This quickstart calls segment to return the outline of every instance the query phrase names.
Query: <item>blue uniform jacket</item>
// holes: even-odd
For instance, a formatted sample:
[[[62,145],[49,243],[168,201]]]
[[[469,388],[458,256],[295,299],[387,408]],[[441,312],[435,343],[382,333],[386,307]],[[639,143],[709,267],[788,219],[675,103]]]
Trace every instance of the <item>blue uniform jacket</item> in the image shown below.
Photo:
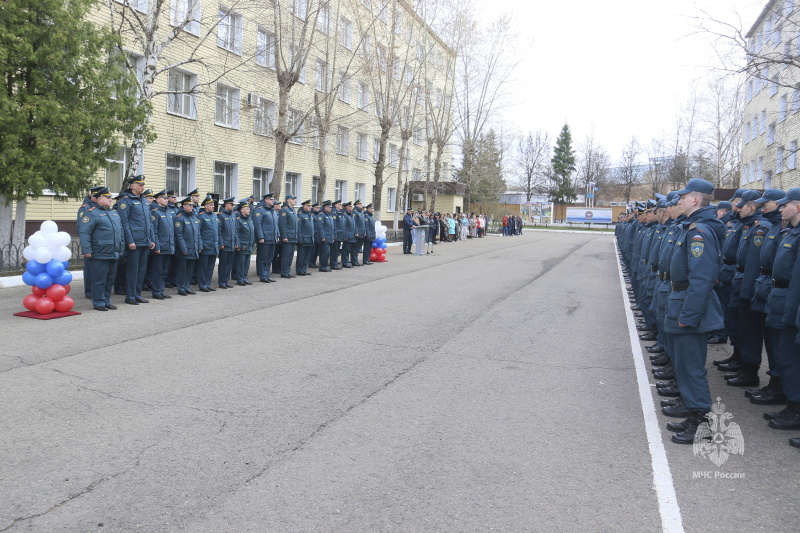
[[[673,290],[668,299],[665,320],[665,331],[669,333],[682,334],[695,334],[717,330],[723,328],[723,318],[722,309],[716,292],[712,290],[719,276],[719,249],[723,240],[725,224],[716,219],[716,209],[708,206],[698,210],[681,223],[670,266],[670,274],[673,286]],[[676,290],[676,284],[688,284],[685,290]]]
[[[201,255],[217,255],[219,250],[220,242],[220,226],[219,217],[214,213],[210,213],[203,211],[197,217],[200,224],[200,251]]]
[[[319,243],[323,237],[326,243],[332,243],[335,239],[335,228],[333,215],[334,211],[327,215],[324,211],[320,213],[319,223],[315,221],[315,233]]]
[[[365,227],[364,214],[363,210],[356,208],[353,212],[354,222],[355,220],[356,233],[358,238],[364,238],[366,231]]]
[[[288,243],[298,243],[297,219],[297,215],[294,208],[284,205],[281,209],[279,220],[279,234],[282,242],[285,238]]]
[[[372,241],[376,239],[375,219],[372,215],[365,211],[364,215],[365,227],[365,238]]]
[[[149,205],[142,197],[135,196],[132,192],[127,192],[119,202],[118,207],[118,211],[121,221],[126,245],[134,244],[138,247],[149,247],[154,241],[153,228],[152,228]]]
[[[103,209],[93,204],[85,210],[78,224],[78,230],[82,254],[92,254],[92,259],[111,259],[116,260],[124,250],[124,239],[121,221],[118,213],[112,209]]]
[[[341,218],[342,218],[344,227],[344,241],[351,241],[355,240],[356,230],[355,219],[352,213],[348,213],[345,211]]]
[[[760,273],[754,284],[754,291],[751,303],[751,309],[754,311],[765,313],[767,300],[772,288],[772,270],[779,243],[779,238],[783,229],[780,210],[776,210],[761,216],[768,219],[772,224],[761,247],[760,256]]]
[[[152,252],[158,251],[162,254],[174,254],[176,250],[175,232],[174,229],[175,216],[174,211],[166,207],[156,206],[151,212],[151,221],[153,225],[155,247]]]
[[[335,241],[344,241],[344,228],[343,211],[339,210],[333,209],[331,215],[333,220],[334,226]]]
[[[722,264],[720,276],[720,282],[723,286],[730,285],[736,272],[736,256],[738,249],[741,233],[742,223],[737,214],[726,225],[727,228],[725,234],[724,242],[721,255],[722,257]]]
[[[409,231],[416,225],[411,215],[407,214],[404,216],[403,223],[403,229]]]
[[[308,213],[301,209],[301,210],[297,215],[297,240],[298,244],[302,244],[309,245],[314,243],[314,225],[313,216],[309,211]]]
[[[200,223],[193,213],[188,213],[182,210],[175,217],[175,237],[177,249],[176,254],[186,259],[199,259],[200,237]]]
[[[255,210],[254,215],[255,234],[257,240],[263,239],[265,244],[275,244],[279,239],[279,234],[278,223],[279,213],[275,211],[274,207],[270,208],[261,202]]]
[[[749,223],[745,223],[737,254],[737,270],[732,287],[738,284],[738,291],[739,302],[748,302],[753,299],[755,282],[760,274],[760,262],[761,248],[765,243],[766,237],[772,226],[770,221],[757,212]],[[734,302],[734,293],[731,297],[731,305],[735,307]]]
[[[238,241],[237,226],[234,213],[223,209],[218,215],[219,223],[219,243],[220,247],[224,247],[223,251],[234,251],[236,246],[238,246]]]
[[[255,244],[255,233],[254,222],[250,216],[245,216],[239,213],[236,216],[238,235],[238,245],[239,247],[237,253],[244,254],[252,254]]]

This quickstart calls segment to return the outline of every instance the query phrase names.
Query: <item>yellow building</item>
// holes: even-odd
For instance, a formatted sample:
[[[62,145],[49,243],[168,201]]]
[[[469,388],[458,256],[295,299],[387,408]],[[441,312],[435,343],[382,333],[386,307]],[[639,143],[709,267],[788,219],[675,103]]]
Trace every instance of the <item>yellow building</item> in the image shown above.
[[[291,60],[293,36],[284,28],[307,25],[315,36],[298,83],[292,88],[289,103],[289,124],[311,111],[313,100],[334,92],[333,121],[327,145],[327,185],[324,197],[319,190],[318,139],[311,114],[287,147],[281,197],[288,193],[320,203],[326,199],[361,200],[366,204],[373,202],[379,130],[379,93],[389,68],[400,107],[415,110],[414,131],[405,154],[401,153],[400,127],[392,127],[386,151],[381,218],[391,228],[394,215],[398,173],[402,167],[405,181],[420,180],[427,167],[426,117],[444,105],[451,114],[454,53],[424,23],[403,0],[333,0],[320,5],[318,0],[267,2],[208,3],[197,0],[140,0],[113,5],[118,26],[121,13],[134,9],[141,20],[163,3],[159,18],[162,41],[184,11],[191,20],[163,50],[156,68],[164,70],[154,79],[151,122],[158,138],[143,148],[139,172],[145,175],[147,189],[177,189],[182,196],[197,187],[202,195],[213,193],[238,199],[265,194],[274,178],[276,105],[278,94],[274,49],[278,45],[280,60]],[[27,213],[28,228],[37,229],[42,220],[55,219],[67,232],[73,229],[79,199],[63,202],[46,195],[29,202]],[[122,148],[97,180],[118,192],[131,158],[130,148]],[[140,75],[147,59],[134,37],[123,32],[128,58]],[[450,175],[452,154],[449,144],[443,157],[442,175]],[[107,7],[97,13],[99,23],[109,23],[111,13]]]

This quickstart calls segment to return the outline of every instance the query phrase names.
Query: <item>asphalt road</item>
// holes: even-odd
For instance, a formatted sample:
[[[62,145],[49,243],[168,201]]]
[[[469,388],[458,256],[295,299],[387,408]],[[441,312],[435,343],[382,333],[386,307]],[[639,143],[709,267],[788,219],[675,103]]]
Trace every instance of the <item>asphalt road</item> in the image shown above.
[[[530,232],[515,238],[495,237],[436,247],[436,257],[403,256],[397,246],[388,250],[389,263],[193,296],[97,313],[88,300],[78,299],[79,316],[44,322],[14,317],[28,288],[3,289],[0,298],[0,531],[275,531],[636,531],[660,531],[662,524],[648,444],[613,241],[608,234]],[[767,429],[762,412],[710,370],[713,396],[721,396],[743,432],[746,452],[717,467],[685,446],[670,444],[664,416],[657,416],[685,531],[797,531],[798,451],[787,445],[788,433]],[[713,472],[745,474],[744,479],[715,479]],[[697,471],[712,473],[710,478],[694,479]],[[81,296],[79,281],[72,293]]]

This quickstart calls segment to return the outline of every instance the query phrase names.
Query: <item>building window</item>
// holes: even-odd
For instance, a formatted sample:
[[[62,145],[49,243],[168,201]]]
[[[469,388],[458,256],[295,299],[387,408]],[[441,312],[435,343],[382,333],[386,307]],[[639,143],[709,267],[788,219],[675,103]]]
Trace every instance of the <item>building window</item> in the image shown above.
[[[771,78],[770,83],[770,96],[774,96],[778,91],[779,77],[779,73],[777,73]]]
[[[143,13],[148,13],[148,4],[147,0],[125,0],[123,1],[117,0],[118,2],[123,4]]]
[[[257,97],[256,104],[254,111],[254,133],[260,135],[271,137],[274,137],[275,103],[262,97]]]
[[[381,92],[376,92],[375,103],[375,116],[379,118],[383,117],[383,101]]]
[[[303,145],[303,124],[304,114],[300,111],[289,107],[288,112],[288,132],[293,135],[288,142]]]
[[[395,55],[393,58],[392,71],[393,69],[393,77],[395,80],[400,81],[402,75],[403,65],[401,60],[399,56]]]
[[[766,68],[762,70],[762,89],[768,88],[767,87],[770,80],[769,70],[770,69]]]
[[[270,169],[254,167],[253,172],[253,195],[258,201],[268,192],[272,177],[272,170]]]
[[[217,29],[218,31],[218,46],[241,56],[242,44],[242,23],[243,19],[241,15],[221,6],[218,13],[219,20]]]
[[[195,181],[194,176],[194,158],[183,157],[179,155],[167,154],[166,159],[166,190],[177,190],[179,196],[183,196],[187,195],[189,191],[193,189]]]
[[[775,141],[775,133],[776,127],[775,123],[771,123],[768,127],[767,132],[767,144],[768,146],[774,143]]]
[[[748,165],[744,163],[742,171],[742,183],[747,185],[748,181]]]
[[[387,211],[392,212],[396,210],[396,188],[387,188]]]
[[[284,188],[286,195],[292,195],[298,197],[298,204],[299,202],[300,195],[299,184],[299,177],[297,173],[286,172]]]
[[[361,200],[366,205],[366,185],[363,183],[356,183],[354,187],[354,200]]]
[[[316,176],[312,176],[311,199],[312,203],[319,203],[318,193],[319,191],[320,178]]]
[[[329,33],[330,27],[330,17],[331,9],[329,4],[325,4],[320,7],[317,19],[317,30],[326,35],[330,34]]]
[[[293,43],[289,43],[289,69],[295,71],[298,67],[300,70],[298,80],[300,83],[305,84],[306,78],[305,74],[306,72],[305,63],[306,59],[305,55],[301,49],[299,54],[303,57],[297,57],[297,62],[295,65],[295,47]]]
[[[240,90],[220,84],[217,84],[216,97],[216,104],[215,123],[218,125],[238,129],[239,127],[239,120]]]
[[[262,28],[259,28],[257,34],[256,62],[260,65],[273,69],[275,68],[275,53],[276,39],[275,34]]]
[[[790,144],[789,151],[787,158],[787,170],[794,170],[796,167],[796,157],[798,146],[798,142],[793,140]]]
[[[350,79],[345,70],[339,70],[339,86],[337,92],[337,96],[339,100],[348,104],[349,105],[351,101],[351,86]]]
[[[775,173],[783,173],[784,157],[784,147],[782,146],[777,148],[776,153],[776,166]]]
[[[397,35],[402,35],[402,12],[398,11],[395,15],[394,26],[394,30]]]
[[[413,143],[419,146],[422,146],[423,142],[423,129],[420,127],[418,127],[413,130],[413,138],[412,136]]]
[[[336,140],[336,148],[337,154],[346,156],[349,155],[349,129],[342,126],[338,126]]]
[[[318,58],[316,61],[316,83],[315,87],[317,91],[323,92],[327,92],[328,76],[328,68],[327,63],[323,60]]]
[[[787,107],[788,101],[787,103],[788,96],[785,94],[781,96],[779,104],[779,121],[782,122],[786,117]]]
[[[760,118],[760,134],[762,134],[766,133],[766,110],[762,110]]]
[[[410,148],[407,147],[405,150],[405,154],[402,156],[401,161],[401,169],[405,171],[409,170],[410,162]]]
[[[237,164],[216,161],[214,164],[214,193],[219,194],[221,198],[235,197],[237,189],[238,168]]]
[[[378,16],[381,21],[388,24],[388,18],[390,9],[388,0],[379,0],[379,12]]]
[[[750,163],[750,181],[752,182],[756,180],[757,179],[756,170],[756,164],[754,159]]]
[[[764,182],[764,189],[768,189],[773,187],[773,175],[772,171],[768,171],[765,173]]]
[[[346,181],[342,180],[335,180],[335,196],[334,200],[346,201],[346,195],[347,191],[346,185]]]
[[[118,192],[123,190],[123,181],[127,174],[131,160],[131,153],[130,148],[124,146],[119,148],[115,154],[111,158],[106,160],[105,173],[105,185],[111,192]]]
[[[308,0],[292,0],[291,5],[291,11],[294,16],[304,21],[306,21],[308,14]]]
[[[398,148],[396,144],[389,144],[389,157],[388,166],[393,168],[398,166]]]
[[[761,180],[763,176],[763,157],[759,157],[758,160],[758,180]]]
[[[386,72],[388,64],[388,59],[387,50],[385,46],[378,44],[377,47],[377,55],[378,67],[382,72]]]
[[[369,86],[365,83],[360,83],[358,87],[357,102],[358,107],[363,110],[367,109],[369,105]]]
[[[170,69],[168,77],[168,107],[167,112],[173,114],[193,119],[197,119],[197,76],[174,69]]]
[[[367,135],[363,133],[357,133],[356,156],[357,159],[366,160],[367,156]]]
[[[747,144],[749,142],[750,138],[750,124],[748,121],[745,125],[745,137],[744,135],[745,144]]]
[[[373,163],[377,163],[379,159],[381,143],[379,138],[373,138]]]
[[[170,7],[170,25],[177,26],[183,25],[184,30],[195,35],[199,34],[200,8],[200,4],[199,0],[172,0]]]
[[[340,33],[339,37],[340,45],[344,47],[349,50],[352,50],[353,30],[353,25],[351,21],[345,17],[340,17]]]
[[[360,48],[360,55],[362,59],[369,59],[371,52],[371,39],[369,35],[362,35],[362,38]]]

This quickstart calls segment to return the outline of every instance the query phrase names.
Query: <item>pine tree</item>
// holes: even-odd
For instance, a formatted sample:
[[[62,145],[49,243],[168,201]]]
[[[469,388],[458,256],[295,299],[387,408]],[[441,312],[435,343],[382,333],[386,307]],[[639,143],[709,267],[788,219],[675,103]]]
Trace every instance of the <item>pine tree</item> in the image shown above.
[[[470,203],[496,203],[499,199],[501,194],[505,191],[506,185],[503,175],[502,160],[502,154],[497,142],[497,136],[492,128],[488,133],[480,136],[477,145],[472,187],[470,189]]]
[[[572,174],[576,171],[575,160],[575,156],[571,142],[571,134],[568,124],[565,124],[562,129],[556,142],[554,150],[554,155],[551,160],[553,173],[553,186],[549,192],[552,201],[560,203],[567,203],[578,198],[572,183]]]
[[[78,198],[91,186],[96,172],[119,147],[118,136],[129,135],[137,124],[146,123],[148,109],[136,105],[135,81],[126,69],[118,40],[109,31],[90,22],[88,16],[97,6],[93,0],[6,0],[0,10],[0,67],[4,90],[0,91],[0,197],[2,203],[38,196],[47,189]]]

